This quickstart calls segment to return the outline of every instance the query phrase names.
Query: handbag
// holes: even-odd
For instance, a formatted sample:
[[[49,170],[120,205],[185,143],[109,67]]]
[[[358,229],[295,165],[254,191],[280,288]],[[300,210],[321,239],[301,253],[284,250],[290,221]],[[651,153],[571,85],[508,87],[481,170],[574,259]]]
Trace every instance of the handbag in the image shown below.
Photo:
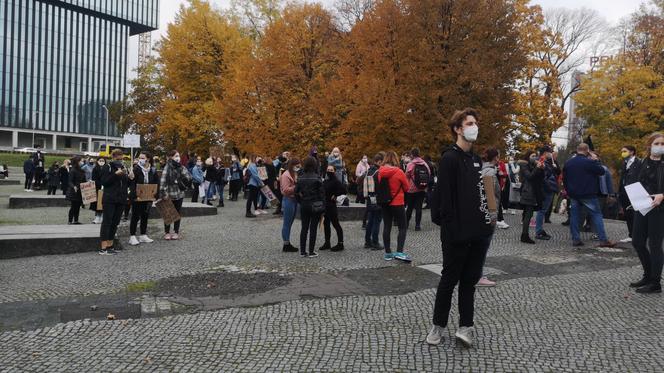
[[[325,206],[323,201],[315,201],[311,203],[311,211],[314,213],[323,213],[325,210]]]
[[[521,190],[522,184],[520,183],[512,183],[510,185],[509,198],[509,202],[512,203],[516,204],[520,203],[521,199]]]

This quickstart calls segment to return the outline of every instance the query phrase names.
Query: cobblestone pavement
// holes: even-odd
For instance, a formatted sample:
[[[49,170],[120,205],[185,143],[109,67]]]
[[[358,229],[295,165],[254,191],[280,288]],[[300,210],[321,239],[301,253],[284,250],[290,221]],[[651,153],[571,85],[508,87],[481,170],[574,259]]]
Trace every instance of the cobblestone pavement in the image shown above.
[[[625,286],[640,275],[632,249],[594,250],[589,234],[585,234],[587,249],[572,249],[567,229],[559,225],[560,217],[556,217],[547,230],[555,239],[532,246],[518,243],[519,228],[497,232],[488,259],[486,272],[500,281],[496,288],[477,290],[477,345],[471,350],[462,349],[452,340],[456,322],[452,322],[442,346],[432,348],[423,342],[429,327],[435,290],[428,289],[395,295],[358,295],[288,300],[284,302],[163,317],[112,321],[76,321],[28,331],[0,332],[0,372],[29,371],[326,371],[428,371],[664,372],[664,356],[656,352],[664,350],[662,296],[639,296]],[[0,304],[9,305],[22,301],[39,301],[89,294],[112,294],[138,282],[168,279],[190,274],[223,271],[227,269],[273,271],[285,274],[322,274],[347,271],[358,280],[365,269],[405,266],[395,262],[383,262],[380,252],[363,250],[363,232],[356,221],[343,223],[347,250],[340,253],[323,252],[317,259],[302,259],[296,254],[282,254],[279,234],[280,220],[267,216],[249,221],[243,218],[243,203],[227,203],[218,216],[184,219],[183,226],[184,240],[173,243],[159,239],[154,244],[132,248],[115,257],[101,257],[93,253],[24,258],[0,261]],[[422,232],[408,231],[407,251],[414,256],[413,266],[425,265],[434,272],[441,261],[439,231],[430,223],[426,212]],[[66,216],[66,208],[7,211],[5,198],[0,197],[0,224],[54,223]],[[607,222],[607,230],[612,239],[622,238],[627,232],[622,222]],[[151,222],[150,234],[158,238],[159,221]],[[519,216],[507,215],[508,223],[517,226]],[[301,226],[296,221],[292,236],[295,242]]]
[[[658,353],[664,349],[661,333],[664,322],[661,313],[661,297],[638,296],[626,290],[625,283],[638,275],[637,270],[624,269],[542,278],[509,280],[492,289],[480,289],[477,303],[477,343],[475,348],[467,350],[457,346],[452,337],[456,327],[450,326],[441,347],[429,347],[424,341],[430,317],[434,291],[428,290],[392,297],[348,297],[289,302],[256,308],[227,310],[144,320],[96,322],[79,321],[31,332],[8,332],[0,335],[0,371],[246,371],[326,371],[375,371],[598,372],[661,372],[664,368],[664,356]]]

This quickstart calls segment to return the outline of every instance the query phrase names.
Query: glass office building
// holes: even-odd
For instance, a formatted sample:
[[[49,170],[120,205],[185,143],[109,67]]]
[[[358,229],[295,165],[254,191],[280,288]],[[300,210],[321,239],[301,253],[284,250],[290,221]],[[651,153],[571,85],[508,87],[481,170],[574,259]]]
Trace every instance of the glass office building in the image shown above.
[[[0,148],[32,146],[33,133],[36,142],[45,148],[78,151],[90,151],[96,141],[102,142],[108,134],[112,141],[119,139],[120,134],[112,121],[106,127],[106,112],[103,108],[121,100],[126,95],[128,42],[130,36],[158,29],[159,0],[0,0],[0,86],[2,90],[0,100]]]

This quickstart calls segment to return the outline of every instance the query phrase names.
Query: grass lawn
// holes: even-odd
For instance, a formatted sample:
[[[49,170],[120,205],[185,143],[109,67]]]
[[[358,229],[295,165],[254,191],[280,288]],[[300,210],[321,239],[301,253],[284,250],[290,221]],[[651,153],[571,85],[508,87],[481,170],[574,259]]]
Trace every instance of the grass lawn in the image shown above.
[[[0,164],[6,164],[10,167],[22,167],[23,163],[31,155],[28,153],[0,153]],[[58,161],[61,165],[63,160],[71,158],[70,156],[60,155],[53,155],[45,154],[46,164],[46,168],[50,167],[54,161]]]

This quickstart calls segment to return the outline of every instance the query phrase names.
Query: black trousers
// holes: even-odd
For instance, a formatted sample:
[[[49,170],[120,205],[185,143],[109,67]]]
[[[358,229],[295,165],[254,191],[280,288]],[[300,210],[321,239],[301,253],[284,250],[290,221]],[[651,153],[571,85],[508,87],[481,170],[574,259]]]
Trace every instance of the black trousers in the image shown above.
[[[41,189],[42,179],[43,181],[43,176],[44,172],[43,169],[38,168],[35,170],[34,177],[34,187]]]
[[[142,202],[132,201],[132,211],[130,225],[130,235],[134,236],[136,234],[138,222],[140,221],[140,231],[141,235],[145,235],[147,231],[148,220],[149,216],[149,212],[152,205],[152,201],[146,201]]]
[[[47,195],[55,195],[57,190],[57,186],[50,186],[49,184]]]
[[[124,206],[123,215],[125,219],[128,219],[131,208],[132,201],[128,201]]]
[[[316,213],[312,211],[308,208],[301,208],[301,216],[302,226],[300,234],[300,250],[301,254],[305,254],[306,250],[307,238],[309,238],[309,253],[313,253],[315,249],[316,240],[318,224],[320,220],[321,213]]]
[[[529,232],[530,224],[532,217],[533,217],[536,206],[531,206],[525,205],[523,206],[522,225],[522,236],[529,236]]]
[[[645,216],[639,213],[634,213],[633,240],[633,245],[637,253],[644,270],[644,277],[648,278],[653,283],[659,284],[661,281],[662,270],[664,262],[663,242],[664,240],[664,211],[661,207],[651,211]]]
[[[411,220],[413,209],[416,213],[416,217],[415,226],[420,228],[422,217],[422,211],[423,203],[426,197],[426,191],[422,191],[420,192],[410,193],[406,193],[405,196],[407,200],[407,226],[409,226]]]
[[[238,200],[238,195],[240,191],[242,188],[242,180],[238,179],[239,180],[231,180],[230,183],[230,187],[229,189],[231,200],[236,201]]]
[[[24,189],[31,189],[32,187],[32,183],[34,178],[34,174],[32,173],[28,173],[30,174],[25,174],[25,178]]]
[[[251,206],[253,205],[254,209],[257,209],[258,195],[259,191],[258,187],[252,185],[248,185],[249,198],[247,199],[246,206],[246,213],[249,214],[251,213]]]
[[[176,200],[172,200],[173,203],[175,208],[178,213],[180,212],[183,204],[183,199],[180,199]],[[179,234],[181,219],[173,223],[174,229],[174,233]],[[165,233],[170,233],[170,225],[164,225]]]
[[[80,209],[82,205],[82,201],[71,201],[71,204],[68,215],[68,222],[72,223],[73,222],[77,222],[79,221],[79,217]]]
[[[490,244],[492,235],[459,243],[442,243],[443,261],[443,268],[436,295],[433,319],[433,324],[442,327],[447,327],[454,289],[459,283],[458,300],[458,306],[460,318],[459,326],[470,327],[474,325],[474,300],[475,286],[481,276],[485,256]]]
[[[336,204],[332,205],[327,205],[324,217],[324,225],[325,243],[329,244],[331,240],[331,224],[335,230],[337,235],[337,239],[339,243],[344,243],[343,230],[339,222],[338,211]]]
[[[403,252],[406,236],[407,229],[406,216],[406,212],[404,206],[383,206],[382,210],[384,227],[383,232],[383,240],[385,251],[387,254],[391,253],[391,231],[394,219],[396,220],[398,227],[397,252]]]
[[[125,207],[127,203],[103,203],[103,220],[101,226],[100,237],[102,241],[113,241]]]
[[[627,208],[632,205],[627,197],[622,197],[621,195],[620,202],[624,212],[624,216],[627,224],[629,235],[630,238],[633,238],[634,214],[635,215],[633,208]]]
[[[194,181],[193,185],[192,198],[191,202],[193,203],[197,203],[198,202],[199,192],[200,183],[195,183]]]

